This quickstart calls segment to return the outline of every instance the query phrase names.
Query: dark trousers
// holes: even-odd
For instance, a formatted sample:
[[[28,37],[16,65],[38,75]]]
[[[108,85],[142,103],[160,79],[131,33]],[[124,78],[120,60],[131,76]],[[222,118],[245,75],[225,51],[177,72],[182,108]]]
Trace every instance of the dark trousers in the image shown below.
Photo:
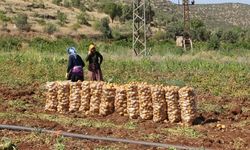
[[[76,82],[80,80],[81,81],[85,80],[84,79],[84,76],[75,74],[74,74],[70,75],[69,81],[70,79],[72,82]]]

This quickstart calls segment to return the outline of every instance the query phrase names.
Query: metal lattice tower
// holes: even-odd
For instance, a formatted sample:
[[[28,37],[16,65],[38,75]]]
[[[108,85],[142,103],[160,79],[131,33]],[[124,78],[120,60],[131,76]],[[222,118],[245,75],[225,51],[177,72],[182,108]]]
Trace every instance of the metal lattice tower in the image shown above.
[[[184,38],[186,38],[186,39],[190,37],[190,19],[189,10],[190,12],[189,7],[189,0],[183,0],[184,14],[183,13],[184,19]]]
[[[147,48],[147,30],[146,13],[146,0],[133,0],[133,49],[136,55],[148,55],[149,53],[148,49]]]
[[[190,16],[189,11],[190,13],[189,4],[189,0],[183,0],[184,14],[183,13],[184,19],[184,26],[183,41],[183,47],[186,52],[187,48],[190,48],[192,51],[193,47],[193,46],[190,34]],[[194,1],[193,2],[194,4]]]

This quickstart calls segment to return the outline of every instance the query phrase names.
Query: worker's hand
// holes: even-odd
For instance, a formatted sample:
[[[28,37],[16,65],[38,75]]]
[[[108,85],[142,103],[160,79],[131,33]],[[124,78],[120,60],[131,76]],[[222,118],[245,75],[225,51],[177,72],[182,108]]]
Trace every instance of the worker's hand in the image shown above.
[[[68,79],[68,73],[66,73],[65,76],[66,79]]]
[[[91,53],[91,51],[88,51],[88,55],[92,54]]]

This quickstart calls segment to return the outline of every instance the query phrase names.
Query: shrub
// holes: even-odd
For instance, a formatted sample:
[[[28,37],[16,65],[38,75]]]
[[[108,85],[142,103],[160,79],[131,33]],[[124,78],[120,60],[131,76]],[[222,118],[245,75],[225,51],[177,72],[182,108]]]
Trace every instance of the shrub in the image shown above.
[[[8,26],[7,22],[3,22],[1,26],[1,31],[5,31],[9,32],[10,30],[6,27]]]
[[[178,36],[183,35],[183,23],[181,22],[172,22],[174,23],[170,23],[167,27],[167,32],[166,30],[167,34],[167,38],[170,39],[175,39],[177,35]]]
[[[166,40],[167,39],[167,35],[166,31],[159,30],[161,31],[157,31],[152,38],[157,41]]]
[[[0,49],[4,51],[6,51],[17,50],[21,48],[22,41],[21,39],[16,37],[11,37],[12,36],[8,37],[1,37],[0,40]]]
[[[101,25],[99,21],[95,21],[94,24],[94,28],[95,30],[99,30],[100,32],[100,27]]]
[[[122,35],[119,31],[115,30],[113,30],[112,35],[115,40],[119,40],[122,39]]]
[[[52,0],[52,3],[58,5],[60,5],[62,2],[62,0]]]
[[[193,19],[192,21],[191,19],[191,35],[192,39],[200,41],[205,41],[209,40],[210,36],[210,32],[207,29],[204,23],[205,22],[200,21],[202,20],[197,19]]]
[[[59,24],[62,25],[64,25],[66,23],[67,19],[67,15],[65,13],[58,11],[57,12],[57,19],[59,20]]]
[[[58,137],[56,140],[56,144],[54,145],[56,150],[65,150],[65,145],[63,144],[64,140],[64,137],[62,136]]]
[[[7,138],[3,137],[0,142],[2,143],[0,145],[2,146],[0,148],[4,150],[16,150],[17,148],[18,147],[14,144],[13,144],[12,140]]]
[[[84,4],[81,4],[79,8],[81,12],[83,12],[90,11],[89,7],[88,9]]]
[[[71,4],[69,0],[64,0],[63,2],[63,6],[69,8],[71,7]]]
[[[130,20],[133,19],[133,7],[129,5],[125,5],[123,6],[122,7],[122,14],[120,18],[120,21],[125,22],[126,20]]]
[[[219,29],[219,30],[215,32],[215,33],[219,39],[221,39],[223,34],[223,30],[221,29]]]
[[[82,26],[78,23],[76,23],[72,25],[71,28],[75,31],[76,31]]]
[[[191,30],[191,35],[192,39],[200,41],[205,41],[209,40],[210,36],[210,32],[205,28],[207,27],[201,27],[194,30]]]
[[[38,24],[43,26],[46,25],[46,21],[43,19],[38,19],[36,20]]]
[[[220,40],[216,34],[213,34],[210,38],[210,40],[208,42],[208,48],[211,49],[215,50],[220,48]]]
[[[87,14],[82,12],[82,13],[77,16],[77,20],[79,24],[84,25],[90,26],[90,25],[87,20],[87,18],[86,20]]]
[[[28,22],[28,16],[25,14],[18,14],[14,19],[15,24],[19,30],[26,31],[30,31],[31,26]]]
[[[5,22],[11,21],[10,20],[10,18],[5,15],[5,12],[1,11],[0,12],[0,21]]]
[[[109,25],[109,19],[107,18],[102,18],[100,24],[100,31],[103,33],[104,37],[109,39],[112,38],[112,33],[111,29]]]
[[[36,8],[34,9],[40,8],[41,9],[45,9],[45,7],[44,3],[40,1],[41,2],[36,2],[32,1],[34,2],[30,5],[28,6],[30,7],[28,7],[31,12],[32,8]]]
[[[224,32],[222,36],[222,39],[226,42],[232,43],[232,44],[237,42],[239,38],[239,34],[234,30],[230,30],[225,32]]]
[[[147,23],[151,23],[154,19],[155,13],[151,6],[148,6],[146,9],[146,13],[145,11],[146,15],[146,21]]]
[[[38,37],[33,39],[29,42],[30,47],[35,49],[36,50],[43,52],[51,52],[63,54],[66,53],[66,48],[72,46],[76,46],[76,44],[73,40],[72,38],[61,38],[54,41],[51,41],[51,40]]]
[[[112,23],[115,17],[119,17],[122,16],[122,7],[120,5],[113,3],[105,3],[103,7],[103,11],[110,16],[110,17],[112,21]]]
[[[245,34],[245,41],[250,43],[250,28]]]
[[[205,26],[204,22],[200,21],[202,20],[197,19],[193,19],[192,21],[191,19],[191,28],[193,29],[197,29]]]
[[[53,23],[49,23],[45,25],[47,26],[44,27],[44,32],[49,33],[47,34],[52,34],[57,31],[57,29],[56,25],[53,24]]]
[[[79,8],[81,5],[81,0],[71,0],[71,3],[73,7]]]

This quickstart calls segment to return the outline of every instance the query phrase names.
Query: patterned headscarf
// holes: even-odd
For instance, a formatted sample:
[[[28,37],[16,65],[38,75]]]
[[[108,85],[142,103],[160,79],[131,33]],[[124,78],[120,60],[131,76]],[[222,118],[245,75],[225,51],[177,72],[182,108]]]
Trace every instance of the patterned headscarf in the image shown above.
[[[68,54],[71,55],[73,55],[76,59],[77,54],[76,49],[75,47],[71,47],[67,49]]]
[[[94,44],[90,44],[89,47],[90,48],[87,50],[91,51],[94,47],[95,49],[95,45]]]

